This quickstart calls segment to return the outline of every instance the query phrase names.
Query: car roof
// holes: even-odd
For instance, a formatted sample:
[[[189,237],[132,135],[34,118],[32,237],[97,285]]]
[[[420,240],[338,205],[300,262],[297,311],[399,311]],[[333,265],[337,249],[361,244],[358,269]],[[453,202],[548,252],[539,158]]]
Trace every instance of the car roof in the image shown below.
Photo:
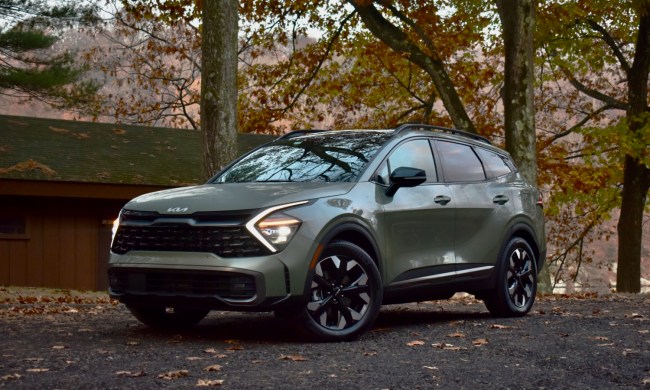
[[[308,130],[297,130],[284,134],[275,140],[283,140],[297,138],[308,138],[314,136],[324,136],[337,135],[341,136],[347,133],[355,132],[372,133],[393,134],[393,138],[406,138],[414,133],[419,135],[440,138],[455,141],[469,141],[472,145],[487,147],[487,148],[504,154],[508,154],[506,151],[494,145],[487,137],[461,130],[433,125],[417,123],[407,123],[388,129],[357,129],[335,130],[314,129]]]

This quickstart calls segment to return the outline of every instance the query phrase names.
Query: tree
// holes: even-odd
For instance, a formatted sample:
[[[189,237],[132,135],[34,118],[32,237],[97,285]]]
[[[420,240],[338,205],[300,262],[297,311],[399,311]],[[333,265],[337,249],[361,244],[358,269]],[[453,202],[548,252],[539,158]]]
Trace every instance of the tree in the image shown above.
[[[625,153],[624,172],[620,219],[618,225],[619,242],[618,253],[617,291],[626,292],[640,292],[640,265],[643,216],[648,192],[650,188],[650,158],[648,148],[650,140],[650,127],[648,101],[648,73],[650,69],[650,0],[640,0],[632,2],[638,18],[638,30],[632,66],[627,68],[628,92],[628,107],[626,115],[627,125],[633,148]]]
[[[650,159],[648,146],[650,142],[647,119],[648,72],[650,63],[648,31],[648,2],[632,0],[616,2],[593,0],[589,2],[566,2],[561,5],[551,3],[545,4],[543,17],[546,21],[540,35],[549,77],[558,88],[558,94],[552,94],[548,88],[544,94],[551,99],[561,102],[563,112],[574,115],[576,119],[562,118],[564,122],[574,121],[574,125],[552,135],[542,142],[547,149],[560,147],[565,155],[563,169],[552,169],[556,177],[547,181],[568,190],[555,198],[575,208],[574,216],[584,221],[567,247],[576,249],[582,259],[582,244],[591,230],[603,220],[609,218],[614,208],[621,206],[618,227],[617,291],[638,292],[640,288],[641,245],[644,210],[647,206],[647,195],[650,184]],[[574,140],[561,145],[557,141],[571,135]]]
[[[55,35],[71,27],[81,27],[96,23],[98,19],[93,7],[72,2],[60,3],[53,6],[48,1],[2,0],[0,4],[0,15],[3,21],[0,27],[0,93],[10,98],[22,100],[36,99],[57,107],[67,107],[80,104],[94,94],[98,87],[94,82],[82,80],[84,69],[75,65],[72,54],[68,52],[56,53],[53,49],[54,44],[59,40],[59,36]]]
[[[234,0],[203,1],[202,20],[202,36],[201,51],[202,55],[201,82],[201,129],[203,136],[203,174],[205,179],[209,178],[231,161],[237,156],[237,88],[238,50],[238,1]]]

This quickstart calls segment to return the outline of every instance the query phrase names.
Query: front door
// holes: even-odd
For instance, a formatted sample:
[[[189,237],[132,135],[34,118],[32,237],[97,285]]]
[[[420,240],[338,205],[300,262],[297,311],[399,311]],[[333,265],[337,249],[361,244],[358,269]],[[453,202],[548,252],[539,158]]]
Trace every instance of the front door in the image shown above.
[[[438,176],[429,141],[425,138],[408,141],[398,146],[391,154],[383,167],[383,176],[388,184],[390,172],[400,167],[409,167],[425,170],[427,177],[427,182],[412,188],[401,188],[390,198],[383,193],[384,188],[377,186],[377,196],[383,204],[383,229],[382,236],[387,238],[383,244],[386,256],[385,263],[385,285],[396,287],[408,287],[440,281],[447,281],[453,277],[455,259],[454,246],[454,228],[455,208],[449,187],[438,182]]]

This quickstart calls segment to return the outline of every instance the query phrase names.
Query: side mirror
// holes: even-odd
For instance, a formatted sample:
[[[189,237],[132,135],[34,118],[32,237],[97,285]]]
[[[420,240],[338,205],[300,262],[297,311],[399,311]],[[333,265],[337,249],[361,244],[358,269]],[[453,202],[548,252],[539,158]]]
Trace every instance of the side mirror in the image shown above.
[[[427,180],[425,171],[417,168],[407,167],[400,167],[395,169],[390,176],[391,183],[385,192],[386,196],[392,197],[400,187],[414,187],[423,183]]]

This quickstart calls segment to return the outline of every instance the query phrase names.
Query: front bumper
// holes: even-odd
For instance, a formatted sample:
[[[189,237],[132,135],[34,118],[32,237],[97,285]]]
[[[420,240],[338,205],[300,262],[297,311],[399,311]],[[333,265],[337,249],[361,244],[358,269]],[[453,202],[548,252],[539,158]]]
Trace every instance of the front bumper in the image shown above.
[[[266,256],[237,258],[223,258],[211,253],[193,252],[141,251],[132,251],[122,255],[111,253],[108,270],[110,296],[128,305],[138,306],[149,305],[159,306],[244,311],[268,311],[287,308],[300,304],[304,300],[305,283],[308,273],[309,261],[305,254],[312,252],[313,241],[297,236],[290,246],[282,252]]]

